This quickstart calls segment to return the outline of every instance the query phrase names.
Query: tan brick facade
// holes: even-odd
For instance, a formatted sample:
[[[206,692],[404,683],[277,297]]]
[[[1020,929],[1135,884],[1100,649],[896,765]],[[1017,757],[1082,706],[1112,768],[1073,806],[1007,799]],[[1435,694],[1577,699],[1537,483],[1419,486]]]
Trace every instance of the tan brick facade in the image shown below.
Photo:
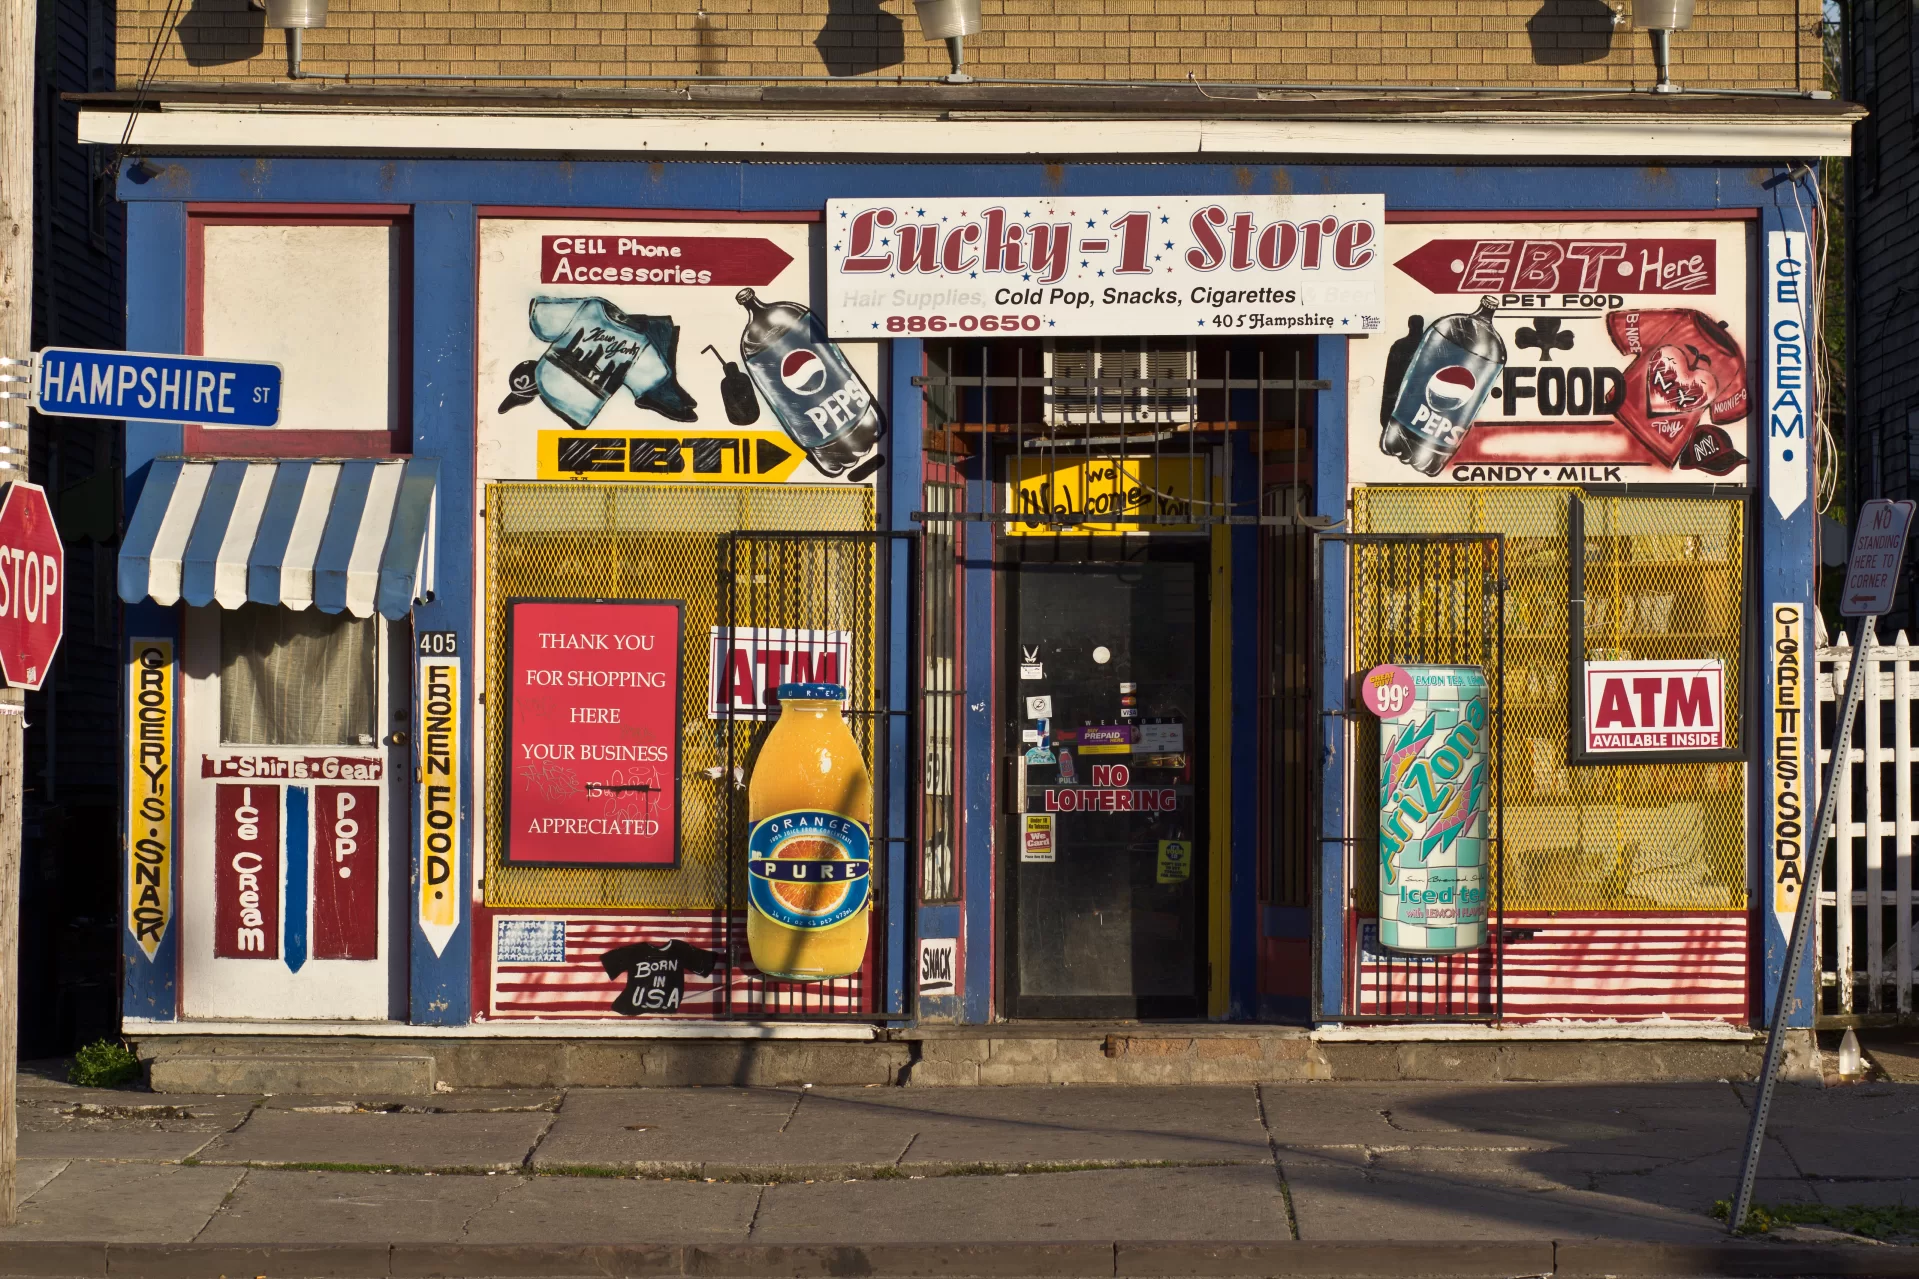
[[[1018,79],[1116,79],[1430,86],[1646,85],[1653,76],[1647,37],[1627,25],[1612,28],[1601,0],[982,0],[985,31],[969,42],[968,70],[979,77]],[[455,74],[488,76],[927,75],[946,71],[943,46],[923,40],[908,0],[499,0],[332,0],[329,26],[307,34],[305,69],[314,74]],[[1674,79],[1698,87],[1818,88],[1820,84],[1819,0],[1699,0],[1696,24],[1674,37]],[[282,80],[287,73],[283,37],[243,0],[196,0],[164,43],[154,79],[175,83]],[[137,84],[169,7],[165,0],[120,0],[117,79],[122,88]]]

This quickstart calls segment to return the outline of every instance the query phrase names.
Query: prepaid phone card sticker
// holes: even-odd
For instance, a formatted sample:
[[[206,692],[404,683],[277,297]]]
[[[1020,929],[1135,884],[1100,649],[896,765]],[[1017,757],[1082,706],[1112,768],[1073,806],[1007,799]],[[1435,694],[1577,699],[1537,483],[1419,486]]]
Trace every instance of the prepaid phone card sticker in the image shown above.
[[[1736,221],[1673,220],[1615,222],[1396,222],[1385,227],[1386,315],[1382,331],[1351,348],[1348,449],[1354,484],[1746,484],[1752,420],[1746,365],[1757,357],[1748,330],[1747,227]]]

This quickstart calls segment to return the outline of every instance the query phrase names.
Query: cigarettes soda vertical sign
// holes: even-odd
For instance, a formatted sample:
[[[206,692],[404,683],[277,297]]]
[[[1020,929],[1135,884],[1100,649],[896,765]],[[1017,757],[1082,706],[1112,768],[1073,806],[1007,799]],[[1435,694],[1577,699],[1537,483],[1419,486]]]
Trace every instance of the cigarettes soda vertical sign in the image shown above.
[[[1771,764],[1773,800],[1772,813],[1772,909],[1782,933],[1790,935],[1802,887],[1807,824],[1805,771],[1807,762],[1805,606],[1798,603],[1775,603],[1772,608],[1772,688],[1773,744]]]
[[[175,800],[173,775],[175,683],[174,646],[171,639],[136,638],[131,641],[128,720],[129,768],[129,856],[126,901],[128,930],[150,961],[154,956],[170,924],[173,906],[171,881]]]
[[[461,806],[459,761],[460,669],[456,632],[423,632],[419,637],[418,684],[420,702],[418,716],[420,751],[417,778],[420,823],[417,883],[419,927],[437,957],[442,954],[459,923],[459,829]]]

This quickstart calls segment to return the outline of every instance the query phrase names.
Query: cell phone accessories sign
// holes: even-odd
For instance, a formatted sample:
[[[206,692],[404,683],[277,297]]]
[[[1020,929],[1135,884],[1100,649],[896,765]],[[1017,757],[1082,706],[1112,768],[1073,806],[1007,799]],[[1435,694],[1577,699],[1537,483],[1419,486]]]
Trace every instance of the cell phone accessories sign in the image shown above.
[[[836,338],[881,338],[925,335],[1134,336],[1261,332],[1358,334],[1378,329],[1384,300],[1383,195],[1229,196],[1188,197],[1035,199],[997,202],[970,198],[829,201],[827,212],[828,331]]]
[[[1432,482],[1469,484],[1666,483],[1744,485],[1748,479],[1750,409],[1746,230],[1744,222],[1461,222],[1392,223],[1385,231],[1387,322],[1379,336],[1351,345],[1349,452],[1354,483]]]
[[[882,464],[883,409],[872,388],[878,385],[877,347],[831,341],[812,290],[811,263],[823,230],[804,223],[487,218],[480,223],[478,461],[482,479],[565,479],[662,483],[870,483]]]
[[[1585,720],[1583,744],[1586,755],[1599,755],[1722,749],[1726,748],[1724,666],[1718,659],[1605,661],[1585,663]]]
[[[682,604],[676,601],[593,602],[516,600],[506,606],[511,694],[507,711],[510,782],[505,820],[507,861],[518,863],[611,866],[672,866],[677,864]]]

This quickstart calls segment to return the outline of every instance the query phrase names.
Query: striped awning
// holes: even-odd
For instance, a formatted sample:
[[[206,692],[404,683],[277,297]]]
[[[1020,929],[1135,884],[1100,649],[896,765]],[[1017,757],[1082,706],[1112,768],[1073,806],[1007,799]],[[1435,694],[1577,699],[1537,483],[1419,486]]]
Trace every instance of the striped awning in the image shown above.
[[[414,603],[428,598],[432,587],[431,536],[438,462],[430,459],[383,461],[366,460],[200,461],[164,457],[155,461],[125,536],[119,559],[119,595],[125,601],[237,608],[249,602],[367,617],[376,612],[390,619],[404,618]]]

